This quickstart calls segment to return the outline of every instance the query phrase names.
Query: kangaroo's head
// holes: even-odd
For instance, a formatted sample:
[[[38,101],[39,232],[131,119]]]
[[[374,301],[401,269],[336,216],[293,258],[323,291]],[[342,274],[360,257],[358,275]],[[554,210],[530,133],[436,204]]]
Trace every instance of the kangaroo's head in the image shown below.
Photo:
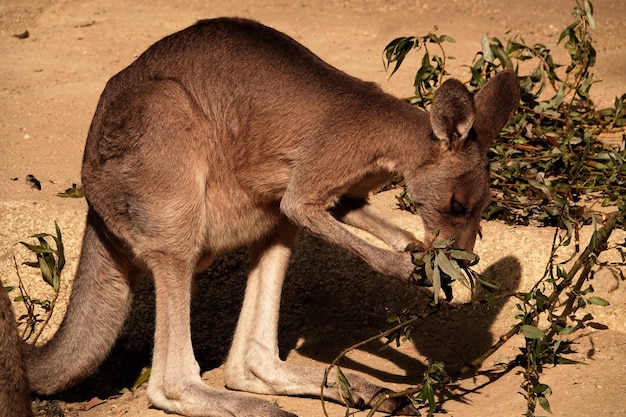
[[[461,82],[451,79],[442,84],[433,102],[430,117],[432,130],[431,137],[434,151],[429,166],[423,167],[407,180],[410,193],[419,213],[423,219],[426,231],[425,242],[427,247],[431,246],[433,234],[438,231],[440,239],[455,238],[455,246],[469,251],[473,250],[482,214],[490,200],[488,151],[495,138],[517,107],[520,99],[519,82],[512,72],[501,72],[495,76],[473,97]]]

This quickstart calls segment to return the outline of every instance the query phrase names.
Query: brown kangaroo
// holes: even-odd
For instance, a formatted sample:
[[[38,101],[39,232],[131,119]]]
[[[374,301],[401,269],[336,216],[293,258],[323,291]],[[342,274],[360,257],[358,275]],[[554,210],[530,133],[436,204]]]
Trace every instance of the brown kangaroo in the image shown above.
[[[27,378],[27,374],[23,356],[24,352],[15,325],[15,318],[11,306],[11,302],[0,281],[0,417],[27,417],[32,416],[32,412],[30,400],[30,392]]]
[[[407,282],[414,268],[408,248],[426,248],[434,230],[443,238],[454,236],[458,246],[472,251],[481,214],[489,199],[488,148],[519,102],[519,85],[515,75],[506,71],[493,77],[474,98],[458,80],[447,80],[440,88],[429,114],[385,93],[374,84],[360,81],[328,65],[290,37],[253,21],[224,18],[200,22],[155,44],[106,84],[91,125],[84,153],[82,181],[89,206],[81,256],[66,317],[53,339],[42,347],[28,349],[28,374],[33,392],[47,395],[71,386],[94,371],[112,347],[127,314],[140,276],[146,272],[154,279],[156,295],[156,327],[151,375],[147,393],[153,406],[188,416],[294,416],[266,401],[205,385],[191,347],[189,293],[193,275],[209,266],[216,256],[243,246],[250,250],[251,266],[244,302],[225,370],[227,388],[265,394],[318,396],[323,372],[280,361],[277,338],[280,297],[285,272],[298,229],[303,229],[356,254],[381,273]],[[368,194],[390,180],[396,172],[403,174],[426,228],[425,243],[379,216],[367,202]],[[365,408],[386,393],[384,389],[354,375],[348,376],[356,402]],[[374,247],[347,230],[341,223],[349,224],[379,237],[390,249]],[[418,414],[412,406],[391,399],[381,408],[389,413]],[[325,392],[329,399],[342,402],[340,390],[332,384]]]

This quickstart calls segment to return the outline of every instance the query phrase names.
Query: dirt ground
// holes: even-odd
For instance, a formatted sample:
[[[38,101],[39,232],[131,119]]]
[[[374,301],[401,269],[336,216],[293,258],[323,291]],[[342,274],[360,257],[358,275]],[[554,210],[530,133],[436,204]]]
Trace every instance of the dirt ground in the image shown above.
[[[573,0],[538,2],[527,0],[438,0],[391,1],[375,0],[287,1],[274,0],[168,1],[0,0],[0,277],[6,285],[18,281],[14,265],[30,259],[18,242],[35,233],[54,231],[54,220],[62,227],[68,260],[59,309],[52,321],[52,333],[61,320],[78,256],[86,209],[84,200],[58,198],[55,194],[80,181],[80,167],[85,136],[99,96],[108,78],[126,66],[153,42],[202,18],[233,15],[253,18],[291,35],[327,61],[352,75],[379,83],[386,90],[401,97],[412,94],[413,61],[389,81],[381,63],[382,48],[396,36],[424,34],[435,26],[457,41],[448,46],[448,54],[458,58],[449,65],[452,73],[466,77],[462,65],[470,62],[484,33],[502,38],[506,32],[523,35],[527,42],[555,43],[562,28],[572,21]],[[360,260],[305,235],[299,241],[286,284],[281,321],[281,352],[288,362],[323,367],[343,349],[385,328],[386,309],[397,312],[406,307],[418,310],[428,302],[427,295],[394,283],[370,271]],[[595,277],[596,295],[608,299],[612,305],[585,310],[593,317],[577,337],[571,357],[583,364],[546,368],[542,378],[554,391],[549,398],[555,416],[626,416],[626,339],[624,283],[603,271]],[[420,323],[412,341],[382,352],[378,341],[350,353],[342,366],[397,390],[420,382],[428,359],[443,360],[452,365],[473,360],[512,326],[516,312],[514,300],[502,296],[491,311],[484,305],[461,305]],[[163,416],[163,412],[149,407],[144,385],[135,392],[116,393],[129,385],[149,360],[153,314],[153,295],[146,283],[117,347],[99,374],[82,384],[80,389],[55,397],[69,416]],[[207,384],[223,387],[221,367],[235,323],[245,283],[246,255],[240,253],[222,258],[199,281],[193,307],[194,344]],[[528,289],[544,270],[554,230],[484,223],[483,238],[475,247],[482,260],[478,267],[503,283],[504,292]],[[470,417],[515,416],[524,413],[520,369],[505,371],[497,366],[514,358],[522,341],[514,339],[489,360],[477,376],[459,381],[441,400],[441,415]],[[626,91],[625,25],[622,0],[595,0],[597,27],[594,40],[598,55],[593,99],[601,106]],[[419,234],[419,219],[396,208],[392,191],[375,196],[374,203],[392,219]],[[318,399],[269,397],[282,407],[303,417],[323,416]],[[34,296],[48,296],[25,266],[19,270]],[[27,185],[26,176],[31,174],[41,182],[41,191]],[[343,406],[329,404],[330,416],[344,415]],[[581,240],[584,245],[590,233],[586,229]],[[613,240],[625,239],[622,231]],[[15,37],[27,31],[28,38]]]

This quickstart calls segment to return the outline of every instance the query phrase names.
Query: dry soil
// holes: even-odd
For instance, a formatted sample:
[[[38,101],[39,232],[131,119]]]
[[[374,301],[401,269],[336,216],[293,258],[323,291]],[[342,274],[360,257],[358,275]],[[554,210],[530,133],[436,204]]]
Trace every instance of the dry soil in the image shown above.
[[[203,18],[234,15],[252,18],[288,33],[330,63],[355,76],[379,83],[386,90],[401,97],[411,95],[414,60],[390,80],[383,70],[381,51],[396,36],[423,34],[435,27],[457,40],[448,46],[451,73],[467,78],[463,65],[470,62],[484,34],[501,38],[521,33],[526,41],[554,45],[562,28],[572,21],[573,0],[534,1],[528,0],[397,0],[339,0],[323,1],[237,0],[102,1],[76,0],[1,0],[0,5],[0,275],[5,284],[16,284],[15,265],[30,259],[18,242],[42,231],[52,232],[56,220],[64,233],[68,262],[58,310],[44,339],[52,333],[62,317],[78,255],[86,208],[85,201],[54,196],[80,180],[80,166],[85,136],[99,96],[108,78],[129,64],[152,43]],[[288,362],[323,367],[344,348],[385,328],[386,310],[422,309],[429,297],[372,273],[360,260],[305,235],[299,241],[285,289],[281,322],[281,352]],[[552,387],[551,404],[555,416],[626,416],[626,384],[624,283],[607,273],[597,273],[594,284],[597,294],[611,301],[610,307],[589,307],[587,326],[577,334],[571,356],[582,364],[545,368],[541,379]],[[482,304],[458,306],[420,323],[412,341],[392,349],[380,350],[381,342],[372,343],[349,354],[343,366],[397,390],[420,382],[428,359],[443,360],[452,365],[472,360],[509,329],[516,313],[514,298],[500,297],[494,310]],[[149,407],[144,386],[122,395],[116,393],[129,385],[149,360],[154,303],[148,282],[118,345],[100,373],[74,391],[55,397],[67,415],[90,417],[119,416],[164,416],[163,412]],[[220,259],[198,282],[193,311],[194,344],[207,384],[222,388],[222,366],[240,304],[245,280],[245,254],[240,253]],[[461,417],[518,416],[524,413],[520,369],[505,370],[498,366],[517,356],[521,340],[515,338],[485,363],[477,376],[460,380],[441,398],[439,415]],[[483,236],[476,248],[482,259],[479,267],[503,283],[504,293],[527,289],[543,274],[554,230],[484,223]],[[622,0],[595,0],[597,27],[594,40],[598,55],[593,99],[601,106],[626,91],[626,78],[624,5]],[[375,204],[397,223],[420,233],[419,219],[397,209],[393,191],[375,196]],[[268,397],[283,407],[303,417],[323,416],[319,399]],[[33,296],[49,297],[33,272],[20,266],[20,272]],[[41,190],[33,189],[25,180],[31,174],[41,182]],[[330,404],[331,416],[345,415],[343,407]],[[583,232],[582,243],[589,237],[589,230]]]

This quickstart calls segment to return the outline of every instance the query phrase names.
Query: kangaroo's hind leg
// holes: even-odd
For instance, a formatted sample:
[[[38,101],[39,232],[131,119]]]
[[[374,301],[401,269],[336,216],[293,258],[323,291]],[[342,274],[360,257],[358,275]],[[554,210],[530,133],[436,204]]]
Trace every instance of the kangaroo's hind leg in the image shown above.
[[[101,104],[86,150],[84,175],[92,179],[88,189],[93,203],[116,234],[124,237],[134,262],[148,273],[154,280],[156,296],[156,320],[152,369],[147,391],[148,398],[156,407],[190,417],[294,417],[290,414],[267,401],[207,386],[200,377],[200,369],[193,353],[190,326],[190,298],[192,277],[201,259],[211,255],[213,248],[208,247],[207,239],[206,174],[212,172],[202,145],[207,140],[202,118],[198,115],[192,99],[178,82],[173,80],[152,80],[127,88],[110,103]]]
[[[282,225],[272,237],[256,245],[251,251],[251,268],[242,309],[232,347],[225,366],[225,381],[228,388],[265,394],[307,396],[318,397],[324,373],[323,369],[298,366],[287,363],[279,358],[277,335],[281,291],[292,247],[297,231],[296,227],[284,220]],[[362,407],[372,407],[388,390],[372,383],[359,376],[347,375],[356,405]],[[379,410],[398,414],[418,415],[417,410],[404,399],[392,399],[384,402]],[[345,399],[335,382],[337,376],[331,373],[325,395],[329,399],[342,403]]]
[[[200,377],[200,369],[194,356],[192,348],[189,317],[190,313],[189,303],[191,282],[193,269],[172,259],[161,259],[152,267],[155,284],[157,312],[153,366],[148,389],[148,397],[154,405],[165,410],[188,416],[234,416],[295,417],[290,413],[284,411],[267,401],[207,386]]]

